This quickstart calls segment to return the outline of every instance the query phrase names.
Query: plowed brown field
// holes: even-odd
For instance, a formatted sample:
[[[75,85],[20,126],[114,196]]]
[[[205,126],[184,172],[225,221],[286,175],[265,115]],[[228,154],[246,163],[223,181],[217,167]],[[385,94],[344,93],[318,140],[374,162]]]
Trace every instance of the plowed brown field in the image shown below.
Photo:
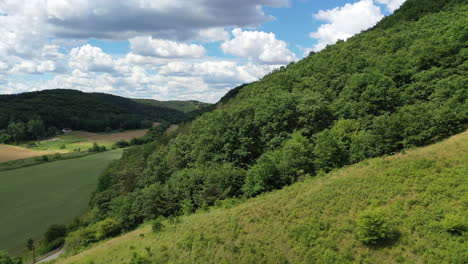
[[[4,162],[14,160],[30,158],[38,156],[47,155],[59,152],[60,151],[36,151],[20,147],[8,145],[0,145],[0,162]]]

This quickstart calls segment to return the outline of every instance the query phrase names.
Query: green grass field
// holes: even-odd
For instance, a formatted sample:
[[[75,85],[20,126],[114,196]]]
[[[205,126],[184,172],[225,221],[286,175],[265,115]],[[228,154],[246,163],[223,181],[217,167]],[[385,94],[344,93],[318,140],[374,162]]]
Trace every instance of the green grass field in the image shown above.
[[[76,133],[72,131],[72,133],[62,135],[54,137],[54,138],[26,144],[23,146],[35,150],[58,150],[66,152],[82,151],[86,151],[92,146],[94,142],[90,141]],[[113,142],[97,142],[101,145],[103,145],[109,148],[113,146]]]
[[[468,131],[434,145],[407,151],[403,154],[367,160],[358,164],[337,170],[321,177],[310,178],[278,191],[268,193],[234,206],[226,204],[225,208],[212,208],[207,212],[199,212],[189,216],[181,217],[179,221],[164,221],[165,229],[157,233],[152,232],[149,224],[132,232],[99,244],[75,256],[60,259],[53,263],[69,264],[178,263],[380,263],[465,263],[468,258],[468,217],[466,213],[468,198]],[[385,212],[387,219],[399,235],[391,243],[375,246],[365,245],[359,240],[357,222],[361,213],[373,208]]]
[[[74,159],[57,161],[19,169],[0,172],[0,250],[6,250],[11,251],[23,247],[26,240],[31,237],[36,238],[40,237],[51,224],[68,224],[75,218],[83,214],[86,210],[91,193],[96,189],[98,176],[108,165],[111,161],[119,158],[123,150],[119,149]]]
[[[106,133],[96,133],[81,131],[75,131],[61,135],[55,136],[55,137],[39,141],[34,141],[23,144],[21,146],[32,150],[43,151],[77,152],[81,152],[86,151],[96,143],[109,149],[113,147],[116,142],[121,139],[129,141],[134,138],[138,138],[143,136],[147,133],[148,129],[136,129],[138,130],[117,131]]]

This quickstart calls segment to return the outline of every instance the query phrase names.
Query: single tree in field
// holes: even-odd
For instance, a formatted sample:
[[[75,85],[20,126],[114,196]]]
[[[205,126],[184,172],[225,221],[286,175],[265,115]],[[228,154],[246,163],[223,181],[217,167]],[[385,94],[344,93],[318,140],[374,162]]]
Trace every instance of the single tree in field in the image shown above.
[[[27,248],[32,251],[33,255],[33,263],[35,263],[35,241],[31,238],[27,240]]]

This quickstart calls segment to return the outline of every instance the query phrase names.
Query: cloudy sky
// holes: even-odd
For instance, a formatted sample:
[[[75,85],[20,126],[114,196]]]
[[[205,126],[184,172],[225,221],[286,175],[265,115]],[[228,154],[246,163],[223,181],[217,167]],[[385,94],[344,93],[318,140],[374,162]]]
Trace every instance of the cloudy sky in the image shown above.
[[[340,39],[345,39],[374,25],[385,16],[397,9],[406,0],[168,0],[0,0],[0,94],[7,94],[57,88],[63,88],[110,93],[133,98],[151,98],[160,100],[191,99],[214,103],[230,89],[240,84],[257,80],[275,68],[303,58],[310,51],[318,51]]]

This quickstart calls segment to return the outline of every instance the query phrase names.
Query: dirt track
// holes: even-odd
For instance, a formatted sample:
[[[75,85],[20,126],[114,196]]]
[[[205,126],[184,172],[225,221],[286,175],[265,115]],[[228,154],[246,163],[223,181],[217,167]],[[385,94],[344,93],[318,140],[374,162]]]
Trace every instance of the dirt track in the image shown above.
[[[35,151],[20,147],[8,145],[0,145],[0,162],[4,162],[14,160],[30,158],[38,156],[47,155],[52,154],[58,152],[56,151]]]

